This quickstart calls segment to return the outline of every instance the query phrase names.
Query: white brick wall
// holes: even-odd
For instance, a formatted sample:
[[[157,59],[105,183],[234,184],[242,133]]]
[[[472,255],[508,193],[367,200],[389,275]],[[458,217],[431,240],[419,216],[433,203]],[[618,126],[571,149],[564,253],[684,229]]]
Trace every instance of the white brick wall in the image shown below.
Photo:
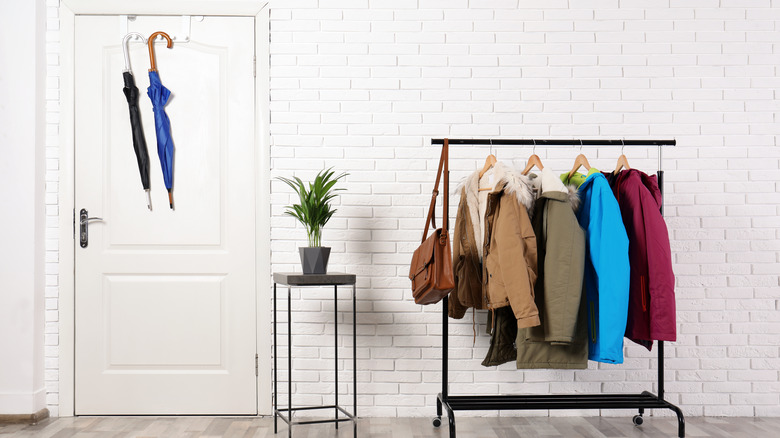
[[[47,394],[47,406],[52,416],[59,416],[59,287],[58,265],[59,255],[59,152],[59,117],[60,113],[59,98],[59,59],[60,47],[59,0],[46,0],[47,10],[46,55],[47,62],[46,93],[46,158],[45,209],[46,213],[45,274],[46,325],[45,330],[45,375]]]
[[[289,0],[271,2],[271,135],[273,176],[294,174],[307,179],[326,166],[349,172],[339,211],[324,232],[324,242],[332,246],[331,269],[358,273],[360,415],[366,416],[432,416],[440,383],[440,305],[423,308],[413,304],[406,277],[410,255],[419,240],[440,149],[430,146],[430,137],[528,137],[677,138],[679,147],[664,150],[666,209],[677,276],[678,342],[667,345],[667,397],[690,415],[780,416],[780,219],[780,151],[778,122],[780,78],[780,0],[677,0],[673,1],[563,0],[540,2],[509,0],[419,0],[386,2],[370,0]],[[655,390],[656,354],[627,343],[625,365],[592,365],[588,371],[516,371],[510,365],[484,370],[479,364],[488,347],[484,314],[477,314],[479,335],[473,348],[470,316],[450,324],[451,389],[452,393],[579,392]],[[295,357],[297,403],[320,403],[332,389],[331,348],[320,345],[319,335],[333,333],[331,290],[294,291]],[[48,161],[47,347],[46,362],[50,409],[57,413],[57,189],[58,45],[57,0],[49,0]],[[272,258],[274,271],[297,269],[296,247],[306,242],[304,230],[281,212],[291,199],[289,189],[275,180],[272,184]],[[484,161],[486,148],[453,147],[451,154],[452,186]],[[561,172],[570,168],[577,149],[536,149],[546,165]],[[656,150],[625,149],[632,166],[652,172],[657,168]],[[620,149],[583,148],[593,166],[612,169]],[[531,148],[493,148],[500,160],[523,166]],[[349,357],[349,339],[342,339],[340,355]],[[339,382],[349,382],[351,364],[347,363]]]

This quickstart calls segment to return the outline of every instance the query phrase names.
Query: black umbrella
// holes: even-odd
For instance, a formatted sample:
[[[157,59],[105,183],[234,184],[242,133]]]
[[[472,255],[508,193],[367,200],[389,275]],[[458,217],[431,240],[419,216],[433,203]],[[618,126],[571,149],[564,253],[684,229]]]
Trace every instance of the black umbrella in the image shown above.
[[[147,203],[148,209],[151,210],[150,186],[149,171],[149,157],[141,120],[138,104],[139,89],[136,87],[134,77],[131,70],[128,49],[128,42],[130,38],[137,36],[145,43],[145,38],[139,33],[134,32],[126,34],[123,40],[123,47],[125,63],[125,69],[123,73],[124,86],[123,91],[128,102],[134,150],[136,155],[142,185],[146,193]]]

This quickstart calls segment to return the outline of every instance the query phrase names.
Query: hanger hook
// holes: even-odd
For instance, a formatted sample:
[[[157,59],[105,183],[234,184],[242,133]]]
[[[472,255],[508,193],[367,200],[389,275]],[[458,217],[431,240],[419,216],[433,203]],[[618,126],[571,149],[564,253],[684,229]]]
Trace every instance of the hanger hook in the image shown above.
[[[173,48],[173,41],[167,33],[159,31],[150,35],[147,42],[150,58],[150,67],[149,71],[156,71],[156,63],[154,49],[154,41],[158,35],[162,37],[167,40],[167,48]]]
[[[623,137],[621,140],[622,147],[621,145],[621,155],[624,155],[625,141],[625,140]]]
[[[130,71],[131,69],[130,65],[129,50],[128,44],[130,39],[134,37],[139,38],[142,42],[147,43],[146,38],[138,32],[130,32],[123,37],[122,44],[125,63],[125,71]]]
[[[583,141],[582,139],[578,140],[580,141],[580,146],[579,151],[581,154],[583,145]]]
[[[489,139],[490,145],[490,154],[493,155],[493,139],[491,139],[493,138]]]

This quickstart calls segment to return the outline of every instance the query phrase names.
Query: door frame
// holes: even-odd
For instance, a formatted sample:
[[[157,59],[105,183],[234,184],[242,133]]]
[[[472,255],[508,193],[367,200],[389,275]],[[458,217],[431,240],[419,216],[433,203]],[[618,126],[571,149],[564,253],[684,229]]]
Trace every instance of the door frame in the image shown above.
[[[157,0],[63,0],[59,7],[61,44],[60,53],[59,188],[58,193],[59,223],[59,369],[59,416],[74,416],[75,403],[75,253],[77,246],[75,236],[75,110],[75,16],[80,15],[225,15],[251,17],[255,19],[255,60],[256,64],[255,85],[255,129],[256,171],[255,176],[256,198],[255,224],[256,238],[255,246],[256,260],[255,280],[256,296],[256,351],[258,355],[270,354],[271,346],[270,313],[266,311],[270,296],[270,172],[269,45],[270,33],[268,0],[171,0],[164,2]],[[259,366],[256,383],[258,415],[271,415],[271,368]]]

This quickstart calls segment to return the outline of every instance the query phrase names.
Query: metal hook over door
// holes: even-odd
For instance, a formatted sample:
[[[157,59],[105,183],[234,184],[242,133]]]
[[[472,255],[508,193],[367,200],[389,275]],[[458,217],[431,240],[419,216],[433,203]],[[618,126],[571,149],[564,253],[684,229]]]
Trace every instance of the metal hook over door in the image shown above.
[[[81,209],[79,222],[80,226],[80,246],[85,249],[88,245],[88,226],[90,220],[97,220],[102,221],[103,219],[99,217],[88,217],[88,211],[85,209]]]

